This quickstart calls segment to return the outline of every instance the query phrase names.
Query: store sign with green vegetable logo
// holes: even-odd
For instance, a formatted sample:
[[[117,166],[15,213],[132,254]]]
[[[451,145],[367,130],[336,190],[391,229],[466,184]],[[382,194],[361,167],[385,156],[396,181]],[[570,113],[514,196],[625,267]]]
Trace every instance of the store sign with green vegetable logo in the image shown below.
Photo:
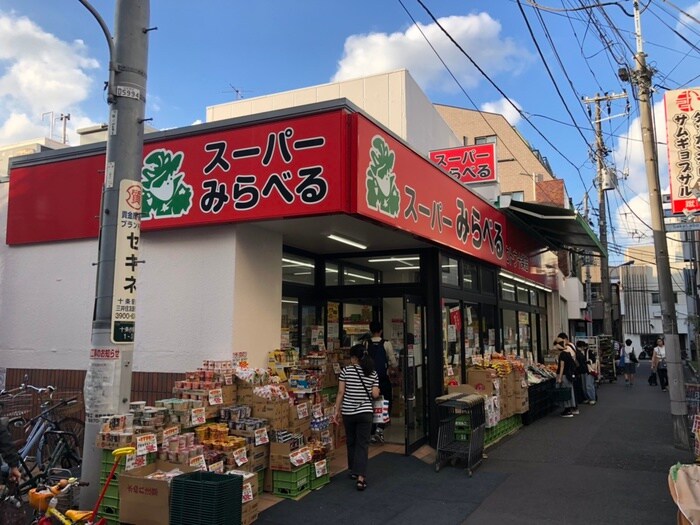
[[[394,170],[395,160],[395,154],[390,148],[385,139],[376,134],[372,139],[371,146],[369,153],[370,163],[366,171],[366,200],[367,206],[393,218],[398,216],[400,209],[400,193],[397,186]]]
[[[165,149],[158,149],[151,152],[144,160],[142,171],[143,196],[142,203],[142,220],[147,220],[151,218],[163,218],[180,217],[187,214],[192,206],[193,190],[192,186],[184,182],[185,174],[180,171],[185,155],[181,152],[176,153]]]

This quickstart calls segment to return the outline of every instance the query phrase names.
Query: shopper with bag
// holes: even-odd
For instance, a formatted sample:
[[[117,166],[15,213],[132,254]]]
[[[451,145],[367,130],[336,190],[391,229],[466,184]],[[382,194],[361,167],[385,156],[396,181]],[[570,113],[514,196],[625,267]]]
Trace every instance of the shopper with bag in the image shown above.
[[[651,365],[652,371],[657,373],[659,385],[664,392],[667,391],[668,385],[668,375],[666,359],[665,343],[663,338],[657,338],[657,345],[654,349]]]
[[[584,404],[595,405],[596,403],[596,397],[595,380],[592,374],[595,370],[589,351],[589,345],[584,341],[578,341],[576,344],[576,348],[577,360],[579,364],[579,375],[583,388],[585,396]]]
[[[620,358],[621,366],[623,366],[625,381],[625,386],[633,386],[638,360],[631,339],[626,339],[625,344],[620,353]]]
[[[356,480],[356,487],[360,492],[367,487],[366,475],[370,435],[374,411],[373,402],[380,396],[378,375],[374,369],[374,365],[364,345],[359,344],[352,347],[350,351],[350,364],[342,369],[339,378],[339,387],[335,405],[334,423],[338,425],[341,415],[346,431],[347,462],[351,478]]]
[[[392,386],[389,376],[389,371],[397,368],[397,360],[391,343],[383,338],[383,332],[381,323],[377,321],[371,321],[370,326],[371,337],[366,343],[369,356],[373,361],[378,375],[380,392],[385,401],[388,402],[388,409],[390,414],[393,399]],[[371,440],[374,443],[384,443],[384,430],[386,423],[381,423],[376,423],[372,425]]]

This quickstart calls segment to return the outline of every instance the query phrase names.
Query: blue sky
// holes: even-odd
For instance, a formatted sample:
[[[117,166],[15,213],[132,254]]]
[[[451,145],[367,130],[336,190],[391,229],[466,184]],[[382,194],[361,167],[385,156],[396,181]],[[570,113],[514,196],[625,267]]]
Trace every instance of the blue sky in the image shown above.
[[[597,2],[566,0],[538,1],[539,10],[528,0],[422,0],[432,13],[492,81],[487,80],[437,26],[417,0],[358,0],[342,2],[312,0],[204,1],[151,0],[151,25],[159,28],[150,34],[147,116],[157,128],[182,127],[204,119],[205,107],[243,97],[248,98],[406,67],[433,102],[503,112],[529,142],[548,158],[557,176],[564,179],[576,206],[587,190],[597,208],[597,192],[592,186],[594,167],[588,152],[595,139],[581,97],[629,89],[615,75],[621,61],[631,65],[635,44],[631,0],[622,0],[603,9],[561,11]],[[68,140],[77,144],[74,129],[106,121],[107,107],[102,88],[106,77],[107,47],[98,25],[78,0],[0,0],[0,146],[49,134],[48,112],[71,114]],[[663,119],[662,97],[665,90],[700,85],[699,23],[681,15],[680,9],[700,19],[700,1],[643,0],[642,31],[648,60],[658,71],[653,80],[660,85],[654,97],[659,125]],[[613,215],[611,243],[622,246],[651,240],[645,232],[649,214],[640,142],[624,137],[639,138],[636,104],[631,100],[631,114],[624,116],[625,102],[612,102],[610,119],[603,123],[606,145],[611,151],[608,161],[621,174],[628,174],[619,191],[608,193]],[[92,4],[113,28],[114,1],[92,0]],[[665,149],[661,147],[662,187],[667,185]],[[503,94],[520,107],[527,119],[513,110]],[[550,66],[559,94],[543,64]],[[526,20],[545,59],[540,58]],[[60,139],[60,124],[56,124],[53,138]],[[662,128],[658,140],[666,140]],[[587,15],[595,14],[597,25]]]

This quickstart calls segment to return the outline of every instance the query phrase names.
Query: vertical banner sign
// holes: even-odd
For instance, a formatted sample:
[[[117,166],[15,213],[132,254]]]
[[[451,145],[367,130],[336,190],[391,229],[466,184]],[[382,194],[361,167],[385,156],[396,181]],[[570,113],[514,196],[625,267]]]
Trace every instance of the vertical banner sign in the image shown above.
[[[669,175],[671,191],[672,212],[680,214],[685,210],[692,211],[700,210],[700,205],[693,192],[700,180],[700,88],[666,91],[664,98],[667,132],[667,142]]]
[[[111,341],[116,344],[128,344],[134,341],[136,314],[136,290],[139,243],[140,239],[140,224],[142,188],[139,182],[131,180],[122,180],[120,184],[116,239],[114,280],[111,327]]]

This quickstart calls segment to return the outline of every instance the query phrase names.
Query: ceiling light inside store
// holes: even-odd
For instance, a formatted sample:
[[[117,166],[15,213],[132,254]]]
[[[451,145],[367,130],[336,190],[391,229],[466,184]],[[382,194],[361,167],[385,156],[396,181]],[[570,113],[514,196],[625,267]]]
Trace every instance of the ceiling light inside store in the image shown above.
[[[296,300],[292,300],[282,299],[282,301],[280,302],[287,304],[298,304],[298,301]]]
[[[367,246],[356,241],[337,235],[333,234],[329,234],[327,237],[332,240],[351,246],[364,250],[367,249]]]
[[[292,266],[299,266],[311,268],[315,268],[313,264],[295,260],[294,259],[282,258],[282,262],[287,263]],[[287,266],[283,265],[283,267],[289,267],[291,266]]]
[[[394,270],[419,270],[420,268],[420,266],[405,266],[401,267],[395,267]]]
[[[375,281],[374,277],[370,277],[357,274],[348,272],[344,275],[348,276],[373,282]]]
[[[401,263],[412,261],[417,261],[421,258],[418,256],[414,256],[416,257],[410,256],[412,257],[399,257],[377,258],[371,258],[367,261],[371,263],[388,262],[403,262]]]

